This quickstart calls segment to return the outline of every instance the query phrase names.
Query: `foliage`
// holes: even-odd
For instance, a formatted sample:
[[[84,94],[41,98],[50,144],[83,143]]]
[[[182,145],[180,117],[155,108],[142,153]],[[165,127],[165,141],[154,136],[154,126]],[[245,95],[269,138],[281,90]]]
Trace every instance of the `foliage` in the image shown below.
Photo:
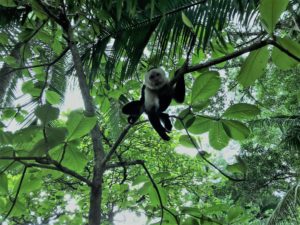
[[[207,224],[261,224],[269,220],[269,224],[296,222],[299,218],[298,193],[300,105],[299,80],[300,45],[299,40],[299,2],[291,0],[207,0],[189,1],[185,0],[147,1],[126,0],[106,1],[82,1],[0,0],[0,56],[2,60],[0,75],[0,224],[114,224],[116,215],[127,211],[144,214],[142,218],[150,224]],[[136,124],[130,126],[121,111],[122,106],[130,100],[139,98],[144,73],[152,66],[160,66],[166,70],[172,82],[184,75],[187,88],[185,102],[178,106],[174,101],[168,111],[174,125],[171,142],[162,141],[143,116]],[[72,87],[82,94],[84,108],[64,111],[62,106],[64,101],[78,101],[78,99],[66,99],[67,87]],[[235,157],[226,157],[235,150]]]

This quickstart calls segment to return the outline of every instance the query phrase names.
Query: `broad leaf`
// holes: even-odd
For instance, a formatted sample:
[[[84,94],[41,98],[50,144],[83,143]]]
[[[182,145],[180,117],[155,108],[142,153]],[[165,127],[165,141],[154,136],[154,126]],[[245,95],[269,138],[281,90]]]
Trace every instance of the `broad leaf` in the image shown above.
[[[229,137],[235,140],[242,140],[246,139],[249,135],[250,133],[250,131],[247,126],[246,126],[242,123],[238,121],[230,120],[221,120],[223,124],[223,126],[226,132]]]
[[[243,214],[244,210],[239,206],[233,206],[235,207],[231,207],[228,212],[227,215],[227,220],[229,223],[236,219],[237,219],[237,217]]]
[[[68,138],[67,136],[68,141],[74,140],[83,136],[90,132],[93,127],[95,126],[97,119],[96,117],[87,117],[83,115],[84,114],[77,111],[73,111],[69,116],[68,119],[67,124],[68,134]]]
[[[267,65],[267,62],[269,57],[268,46],[261,48],[250,53],[246,60],[243,64],[240,72],[238,76],[237,77],[237,81],[245,87],[245,88],[253,84],[254,84],[255,80],[262,76]]]
[[[272,59],[276,66],[277,66],[281,69],[285,70],[290,69],[296,66],[299,62],[296,60],[287,55],[287,54],[276,47],[274,47],[272,53]],[[281,46],[289,52],[294,55],[300,58],[300,44],[295,41],[294,41],[287,37],[283,38],[277,38],[277,40],[276,40],[279,44]]]
[[[60,95],[53,91],[49,91],[49,89],[46,93],[46,97],[47,101],[51,104],[59,104],[61,100]]]
[[[58,118],[59,114],[59,109],[51,106],[52,105],[46,104],[45,105],[39,106],[35,111],[36,116],[39,118],[44,125],[48,124],[49,122],[54,120]]]
[[[7,195],[8,193],[8,183],[7,176],[3,173],[1,174],[0,175],[0,195]]]
[[[260,114],[260,109],[254,105],[249,104],[245,103],[239,103],[234,105],[233,105],[228,108],[227,108],[222,117],[228,118],[231,119],[251,119]]]
[[[188,129],[188,131],[194,134],[201,134],[209,131],[211,122],[213,121],[212,119],[205,117],[204,117],[198,116],[193,123]]]
[[[200,101],[206,101],[211,97],[215,95],[219,89],[221,85],[221,80],[218,72],[214,71],[210,71],[202,74],[197,78],[193,85],[192,90],[192,105],[196,104]]]
[[[13,0],[0,0],[0,5],[6,7],[16,7],[17,6]]]
[[[285,11],[289,2],[289,0],[261,0],[261,2],[259,8],[259,9],[261,16],[262,23],[266,26],[265,27],[269,34],[272,34],[275,28],[276,23],[277,23],[279,18],[283,11]]]
[[[211,127],[209,131],[209,142],[212,147],[217,150],[220,150],[227,146],[229,142],[229,138],[226,133],[223,127],[223,125],[221,121],[214,121],[211,123]]]

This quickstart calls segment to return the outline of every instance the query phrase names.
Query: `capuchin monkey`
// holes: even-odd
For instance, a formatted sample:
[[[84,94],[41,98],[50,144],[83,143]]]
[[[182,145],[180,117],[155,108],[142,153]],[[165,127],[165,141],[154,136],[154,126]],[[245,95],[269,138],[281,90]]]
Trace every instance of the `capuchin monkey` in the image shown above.
[[[171,87],[167,77],[164,71],[160,68],[152,68],[146,73],[143,88],[142,86],[141,96],[140,100],[127,103],[122,109],[122,113],[129,115],[128,122],[131,124],[135,123],[143,112],[147,114],[150,122],[152,126],[160,136],[163,139],[167,141],[171,138],[166,134],[172,130],[172,125],[168,114],[163,112],[168,108],[170,104],[172,99],[179,103],[183,103],[185,96],[185,85],[184,76],[181,76],[175,84]]]

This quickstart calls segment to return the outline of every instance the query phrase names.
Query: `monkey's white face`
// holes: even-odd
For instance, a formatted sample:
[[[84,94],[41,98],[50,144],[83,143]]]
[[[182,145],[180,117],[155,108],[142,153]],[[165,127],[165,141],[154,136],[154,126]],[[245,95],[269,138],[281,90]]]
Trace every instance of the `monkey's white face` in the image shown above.
[[[151,88],[149,89],[155,90],[159,89],[169,82],[167,77],[166,76],[165,72],[160,68],[155,68],[148,71],[145,76],[145,83],[146,87]]]

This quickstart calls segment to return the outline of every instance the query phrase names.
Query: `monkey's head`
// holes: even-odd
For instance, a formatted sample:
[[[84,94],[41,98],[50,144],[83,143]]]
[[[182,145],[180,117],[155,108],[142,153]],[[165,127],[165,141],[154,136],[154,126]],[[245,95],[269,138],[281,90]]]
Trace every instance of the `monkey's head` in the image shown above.
[[[146,86],[147,87],[153,90],[155,90],[159,89],[169,82],[167,77],[166,76],[165,72],[160,68],[152,68],[146,73],[145,78],[145,82],[144,82]]]

